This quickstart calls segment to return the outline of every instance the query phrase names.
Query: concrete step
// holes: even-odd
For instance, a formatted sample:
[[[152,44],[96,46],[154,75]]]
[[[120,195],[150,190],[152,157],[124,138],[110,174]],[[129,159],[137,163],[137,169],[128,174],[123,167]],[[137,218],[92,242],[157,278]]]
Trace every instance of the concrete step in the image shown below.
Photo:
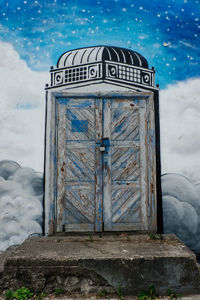
[[[23,286],[27,287],[35,293],[39,293],[43,291],[50,293],[60,288],[67,294],[79,293],[81,295],[100,294],[103,290],[112,295],[116,295],[116,291],[124,295],[137,295],[143,290],[147,290],[150,284],[154,285],[158,295],[166,295],[168,288],[179,294],[185,295],[190,294],[200,294],[200,275],[199,268],[194,253],[178,240],[177,236],[171,235],[163,235],[162,240],[158,235],[151,238],[147,235],[120,234],[100,235],[95,234],[86,236],[79,235],[73,236],[39,237],[34,237],[25,241],[22,245],[18,247],[5,258],[4,253],[4,261],[0,286],[4,289],[12,288],[16,289]]]

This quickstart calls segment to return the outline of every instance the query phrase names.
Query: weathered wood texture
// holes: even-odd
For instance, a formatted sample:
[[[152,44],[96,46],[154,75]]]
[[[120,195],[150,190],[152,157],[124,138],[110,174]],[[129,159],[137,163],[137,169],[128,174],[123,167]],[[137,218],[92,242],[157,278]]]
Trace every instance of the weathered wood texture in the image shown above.
[[[112,99],[106,99],[104,107],[104,136],[109,137],[109,144],[104,154],[104,174],[103,178],[104,198],[104,226],[105,230],[141,230],[141,214],[142,204],[145,200],[141,198],[141,185],[140,180],[143,174],[140,157],[140,139],[143,140],[144,136],[140,138],[140,102],[136,100],[117,99],[113,101]]]
[[[74,94],[64,91],[60,93],[50,93],[47,97],[46,147],[45,186],[45,232],[50,235],[65,231],[137,230],[156,230],[157,224],[156,166],[154,100],[152,92],[95,93],[91,95],[86,93]],[[73,210],[73,214],[69,216],[70,210],[66,209],[72,200],[66,203],[66,199],[71,198],[74,197],[73,205],[85,212],[80,221],[80,214]],[[100,152],[101,144],[105,144],[105,151]],[[72,156],[76,158],[79,168],[75,168],[76,160],[73,161]],[[81,167],[86,176],[77,171]],[[91,123],[94,123],[94,132],[92,133]],[[70,139],[68,139],[67,130],[69,130]],[[78,203],[79,198],[84,199]],[[141,138],[143,134],[145,139]]]
[[[93,99],[86,99],[82,100],[76,99],[61,99],[58,103],[58,113],[57,117],[58,121],[58,141],[57,148],[58,153],[57,186],[58,190],[57,199],[57,231],[90,231],[94,230],[96,210],[96,201],[97,194],[95,178],[97,178],[96,172],[99,172],[98,168],[100,164],[99,160],[99,156],[96,150],[97,139],[100,134],[97,130],[101,130],[101,126],[96,128],[96,119],[98,116],[98,102]]]
[[[84,98],[74,97],[59,97],[55,99],[56,105],[56,121],[56,168],[55,177],[56,193],[55,197],[56,211],[55,217],[57,224],[56,232],[69,231],[101,231],[152,230],[156,230],[156,180],[154,115],[153,98],[150,93],[149,97],[110,97],[88,97]]]

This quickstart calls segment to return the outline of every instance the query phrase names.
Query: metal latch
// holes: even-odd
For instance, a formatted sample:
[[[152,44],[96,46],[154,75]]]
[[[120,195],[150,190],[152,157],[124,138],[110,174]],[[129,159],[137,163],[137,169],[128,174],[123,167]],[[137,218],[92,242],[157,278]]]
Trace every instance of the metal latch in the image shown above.
[[[107,138],[102,138],[101,142],[100,149],[101,152],[105,152],[106,150],[106,154],[108,152],[108,148],[110,144],[109,139],[110,138],[105,137]]]
[[[100,151],[103,152],[105,151],[105,146],[100,146]]]

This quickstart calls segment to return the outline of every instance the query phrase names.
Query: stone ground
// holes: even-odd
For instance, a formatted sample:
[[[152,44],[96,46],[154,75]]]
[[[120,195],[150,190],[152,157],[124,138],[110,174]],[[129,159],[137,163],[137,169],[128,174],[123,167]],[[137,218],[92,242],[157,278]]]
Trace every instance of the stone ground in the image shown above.
[[[95,297],[79,298],[81,297],[73,298],[68,297],[56,298],[47,297],[42,299],[47,300],[53,299],[60,300],[98,300],[96,299],[101,300],[119,300],[119,298],[99,298]],[[177,299],[186,300],[200,300],[200,295],[189,295],[191,296],[187,296],[179,298]],[[135,297],[125,297],[120,299],[127,300],[136,300],[139,298]],[[169,300],[169,297],[159,297],[156,299],[163,300]]]
[[[25,276],[27,276],[27,272],[31,270],[35,272],[35,268],[41,268],[40,273],[45,267],[47,271],[53,267],[57,267],[61,268],[71,266],[80,269],[84,272],[89,269],[95,271],[96,262],[101,261],[101,268],[97,265],[97,273],[101,273],[103,277],[109,282],[113,283],[117,286],[113,280],[113,276],[118,272],[118,277],[124,274],[124,285],[126,289],[126,279],[132,279],[131,286],[137,285],[136,283],[137,277],[133,278],[136,274],[135,269],[134,260],[148,262],[147,271],[143,270],[143,279],[137,282],[144,285],[138,288],[140,292],[144,286],[148,288],[149,282],[154,284],[156,288],[162,286],[164,291],[168,288],[166,277],[169,276],[170,282],[174,283],[174,278],[180,273],[176,280],[180,288],[181,281],[179,279],[184,274],[184,282],[194,282],[197,276],[197,281],[191,292],[183,292],[183,294],[195,293],[199,293],[198,295],[185,296],[180,299],[185,300],[200,300],[200,294],[197,290],[200,284],[198,269],[194,254],[178,240],[175,236],[171,235],[164,236],[163,240],[151,240],[148,235],[129,235],[119,234],[121,235],[101,236],[97,235],[95,236],[49,237],[32,238],[28,240],[20,246],[9,250],[0,255],[0,272],[3,276],[4,265],[5,261],[8,274],[12,274],[16,268],[16,272],[23,267]],[[46,292],[47,296],[41,299],[48,300],[52,299],[63,300],[85,300],[106,299],[117,300],[116,294],[109,294],[108,298],[97,297],[98,291],[93,292],[88,296],[84,296],[81,289],[81,294],[74,294],[77,292],[69,292],[62,296],[55,297],[51,292]],[[165,263],[169,272],[166,274],[159,273]],[[123,300],[135,300],[138,298],[125,296]],[[41,282],[41,276],[38,281],[34,281],[35,289]],[[141,275],[141,267],[138,266],[138,274]],[[107,265],[112,265],[110,274]],[[164,300],[170,299],[167,297],[158,298]],[[134,291],[133,295],[137,295],[138,291]],[[91,276],[92,280],[95,272],[93,272]],[[55,291],[56,285],[51,289]],[[85,273],[81,274],[81,276],[85,276]],[[159,281],[152,282],[154,279]],[[155,271],[156,273],[148,274]],[[9,284],[6,288],[10,288]],[[4,297],[0,296],[0,300]],[[165,272],[166,268],[162,270]],[[62,282],[58,284],[62,285]]]
[[[121,299],[126,300],[138,300],[138,298],[136,297],[124,297],[120,298],[112,297],[102,298],[95,296],[90,296],[84,297],[76,295],[76,296],[64,296],[55,297],[54,295],[50,295],[50,296],[42,298],[44,300],[81,300],[117,300]],[[200,295],[190,295],[186,296],[182,296],[179,298],[176,299],[183,300],[200,300]],[[169,297],[158,297],[154,300],[169,300]],[[2,296],[0,296],[0,300],[4,300],[4,297]],[[174,297],[173,299],[175,299]],[[145,298],[144,300],[146,300]]]

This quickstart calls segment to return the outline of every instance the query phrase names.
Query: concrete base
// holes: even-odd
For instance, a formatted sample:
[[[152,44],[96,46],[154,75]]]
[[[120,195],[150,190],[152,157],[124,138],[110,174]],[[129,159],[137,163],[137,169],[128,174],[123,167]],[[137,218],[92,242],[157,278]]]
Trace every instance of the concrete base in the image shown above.
[[[26,286],[36,293],[44,291],[50,293],[59,288],[63,289],[67,293],[80,293],[84,294],[97,293],[104,289],[110,293],[121,290],[122,295],[137,295],[142,290],[146,290],[150,284],[154,285],[159,295],[166,295],[168,289],[180,294],[195,294],[200,293],[200,274],[195,255],[173,235],[165,235],[162,240],[155,239],[150,239],[148,235],[115,234],[102,236],[96,234],[92,236],[77,236],[35,237],[27,240],[20,246],[10,252],[7,256],[5,252],[2,260],[0,255],[3,267],[0,266],[1,271],[0,278],[0,286],[4,289],[11,288],[16,289],[22,286]]]

